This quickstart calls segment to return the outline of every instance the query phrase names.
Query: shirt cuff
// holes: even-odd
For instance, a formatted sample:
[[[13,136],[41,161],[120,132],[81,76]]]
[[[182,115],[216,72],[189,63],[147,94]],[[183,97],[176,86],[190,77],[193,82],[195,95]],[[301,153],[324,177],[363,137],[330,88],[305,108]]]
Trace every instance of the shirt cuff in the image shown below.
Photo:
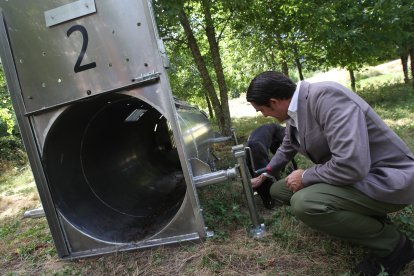
[[[307,170],[305,170],[302,174],[301,178],[302,180]]]
[[[273,177],[266,172],[265,172],[261,174],[263,175],[267,178],[271,178]]]

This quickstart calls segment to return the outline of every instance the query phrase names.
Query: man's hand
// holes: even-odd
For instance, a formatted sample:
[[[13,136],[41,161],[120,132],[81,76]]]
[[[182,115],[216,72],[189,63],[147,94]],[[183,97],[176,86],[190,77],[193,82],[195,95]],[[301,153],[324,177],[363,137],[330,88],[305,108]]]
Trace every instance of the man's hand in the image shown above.
[[[261,184],[268,178],[263,174],[262,174],[257,177],[251,179],[251,184],[253,189],[255,189],[261,186]]]
[[[292,173],[285,178],[287,187],[294,193],[305,187],[302,185],[302,176],[305,170],[299,169],[292,172]]]

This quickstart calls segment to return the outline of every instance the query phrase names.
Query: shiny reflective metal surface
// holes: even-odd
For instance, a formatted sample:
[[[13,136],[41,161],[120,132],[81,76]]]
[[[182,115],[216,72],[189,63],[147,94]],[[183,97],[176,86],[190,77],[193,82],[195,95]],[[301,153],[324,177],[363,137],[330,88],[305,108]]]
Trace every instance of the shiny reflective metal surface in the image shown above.
[[[44,210],[59,256],[69,259],[203,238],[208,236],[199,205],[189,160],[193,158],[209,162],[209,142],[213,134],[206,117],[197,109],[174,101],[164,67],[165,61],[163,49],[158,48],[160,44],[150,6],[146,0],[95,0],[96,12],[47,27],[43,12],[75,2],[67,0],[10,1],[0,0],[0,53],[7,79],[8,86]],[[86,52],[80,50],[88,37]]]
[[[210,165],[212,161],[212,157],[210,153],[211,142],[214,137],[214,133],[211,127],[210,121],[208,119],[206,115],[196,108],[176,101],[179,122],[181,130],[186,151],[189,158],[196,158],[203,161]]]
[[[159,56],[157,40],[148,26],[152,26],[147,1],[137,0],[124,0],[120,1],[106,0],[95,0],[97,13],[88,14],[66,21],[60,24],[47,27],[45,19],[45,12],[77,2],[72,0],[38,0],[34,1],[20,0],[0,1],[0,6],[4,11],[4,16],[8,26],[8,31],[22,90],[22,95],[26,112],[34,112],[80,99],[134,84],[133,79],[151,72],[159,72],[154,57]],[[82,70],[76,73],[76,68]],[[32,69],[36,64],[36,70]]]
[[[76,104],[61,114],[49,131],[46,139],[42,156],[48,178],[51,183],[56,183],[51,188],[59,213],[76,227],[88,235],[103,241],[121,243],[141,240],[155,234],[171,221],[181,206],[186,192],[186,186],[172,132],[165,117],[150,105],[135,98],[119,94],[106,96]],[[140,118],[134,121],[126,121],[129,115],[136,109],[147,110]]]

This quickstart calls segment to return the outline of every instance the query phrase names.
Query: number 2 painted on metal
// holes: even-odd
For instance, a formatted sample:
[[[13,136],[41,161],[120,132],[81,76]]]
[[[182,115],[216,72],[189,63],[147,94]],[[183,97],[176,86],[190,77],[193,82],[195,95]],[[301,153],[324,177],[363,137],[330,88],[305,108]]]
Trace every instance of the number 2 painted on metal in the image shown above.
[[[67,32],[67,37],[69,37],[73,32],[78,31],[82,34],[83,42],[80,54],[79,55],[74,67],[74,73],[78,73],[82,71],[88,70],[96,67],[96,62],[92,62],[92,63],[81,65],[81,63],[84,57],[88,44],[88,34],[86,28],[80,25],[73,25]]]

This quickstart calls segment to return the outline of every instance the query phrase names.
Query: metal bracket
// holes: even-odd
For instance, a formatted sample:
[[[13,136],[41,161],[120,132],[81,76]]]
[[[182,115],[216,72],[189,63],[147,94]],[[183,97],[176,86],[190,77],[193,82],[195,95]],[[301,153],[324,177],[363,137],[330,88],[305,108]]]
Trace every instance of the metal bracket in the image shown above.
[[[94,0],[80,0],[75,2],[64,5],[44,12],[46,26],[49,27],[71,20],[87,15],[94,13],[96,13],[96,8]]]
[[[133,79],[132,78],[132,82],[137,83],[146,82],[152,80],[156,80],[160,78],[161,73],[153,71],[153,72],[148,73],[144,74],[141,74],[140,76]]]

